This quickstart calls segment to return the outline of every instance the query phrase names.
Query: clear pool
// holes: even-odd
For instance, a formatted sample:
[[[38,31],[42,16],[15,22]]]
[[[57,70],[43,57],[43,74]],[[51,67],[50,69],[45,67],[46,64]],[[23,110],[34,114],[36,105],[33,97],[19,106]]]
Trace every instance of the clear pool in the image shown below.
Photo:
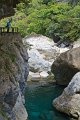
[[[68,116],[59,112],[53,108],[52,103],[53,99],[60,95],[62,93],[63,89],[63,87],[59,86],[55,86],[39,87],[34,87],[28,86],[28,89],[27,87],[25,95],[25,99],[26,103],[25,101],[25,106],[28,112],[29,118],[27,119],[32,120],[69,120]]]

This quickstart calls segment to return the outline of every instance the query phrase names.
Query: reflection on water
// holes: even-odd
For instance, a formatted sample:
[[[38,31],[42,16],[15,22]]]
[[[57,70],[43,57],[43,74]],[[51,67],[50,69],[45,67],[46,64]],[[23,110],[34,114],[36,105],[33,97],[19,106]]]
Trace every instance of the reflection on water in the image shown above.
[[[26,102],[25,105],[28,112],[29,118],[29,120],[69,120],[68,116],[61,113],[54,109],[56,108],[53,108],[52,103],[53,99],[60,95],[62,93],[63,89],[63,87],[57,86],[40,87],[35,88],[34,85],[33,87],[29,87],[26,89],[25,98]]]

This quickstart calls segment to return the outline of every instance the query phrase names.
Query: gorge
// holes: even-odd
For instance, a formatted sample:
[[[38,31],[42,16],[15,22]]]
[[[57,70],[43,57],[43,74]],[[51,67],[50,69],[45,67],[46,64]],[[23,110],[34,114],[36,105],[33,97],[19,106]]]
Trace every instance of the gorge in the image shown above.
[[[12,16],[13,19],[12,24],[12,28],[14,25],[19,27],[20,33],[7,33],[7,32],[0,34],[0,120],[57,120],[66,120],[75,119],[80,120],[80,76],[80,40],[77,42],[78,46],[74,44],[76,44],[74,41],[79,38],[79,10],[80,6],[76,4],[80,1],[70,0],[68,4],[64,4],[65,0],[58,0],[59,4],[47,1],[49,4],[44,1],[37,4],[35,2],[35,0],[32,3],[26,4],[29,7],[25,7],[25,2],[18,5],[16,10],[14,8],[19,1],[15,0],[0,0],[0,19],[2,19],[0,26],[5,25],[5,21],[9,18],[5,19],[3,18],[7,17]],[[47,37],[55,38],[59,37],[59,40],[63,40],[61,45],[64,46],[63,41],[68,39],[73,46],[73,48],[69,48],[69,46],[66,48],[57,46],[57,43],[54,43],[52,39]],[[64,89],[63,85],[68,86]],[[37,6],[35,10],[35,5]],[[16,14],[14,16],[15,10]],[[24,37],[22,40],[22,36]],[[74,3],[71,5],[69,4]]]

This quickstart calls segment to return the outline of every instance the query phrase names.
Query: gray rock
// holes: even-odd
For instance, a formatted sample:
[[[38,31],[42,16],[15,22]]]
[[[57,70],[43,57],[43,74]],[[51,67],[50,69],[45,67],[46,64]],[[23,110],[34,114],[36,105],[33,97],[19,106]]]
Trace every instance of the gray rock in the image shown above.
[[[34,81],[39,81],[43,79],[48,80],[47,78],[51,76],[51,66],[53,62],[59,54],[63,52],[69,50],[66,48],[58,48],[54,42],[53,41],[53,40],[45,36],[41,35],[39,35],[35,34],[35,35],[26,36],[23,40],[24,45],[28,48],[29,60],[29,65],[31,73],[37,73],[35,74],[29,75],[29,80],[28,78],[29,82],[31,78],[33,82]]]
[[[41,35],[34,35],[26,37],[23,39],[23,41],[26,47],[28,43],[28,47],[29,61],[30,71],[33,72],[37,71],[35,72],[47,71],[51,71],[51,65],[53,61],[56,57],[57,56],[58,56],[60,51],[58,47],[55,46],[55,44],[52,39],[49,38],[45,36]]]
[[[26,49],[23,44],[22,41],[22,39],[20,35],[18,34],[5,33],[4,35],[3,33],[1,37],[0,35],[0,109],[4,111],[3,112],[5,115],[6,116],[11,120],[23,120],[23,119],[25,120],[27,119],[27,112],[26,114],[25,109],[22,102],[23,101],[19,102],[20,104],[17,105],[17,101],[19,96],[23,96],[24,94],[24,93],[26,86],[27,77],[29,72],[28,61],[28,55]],[[21,116],[25,115],[26,117],[26,119],[25,118],[25,117],[21,118],[21,119],[16,117],[16,115],[17,114],[17,116],[22,115]],[[19,110],[21,110],[24,112],[22,113],[21,111],[21,115],[19,112],[17,112],[17,107],[14,106],[18,106]],[[16,114],[14,113],[13,109],[15,108]]]
[[[80,47],[80,39],[78,39],[78,40],[73,42],[73,48],[77,48]]]
[[[0,3],[0,19],[6,17],[14,15],[15,11],[14,12],[14,7],[17,6],[15,5],[19,3],[19,0],[12,0],[14,1],[8,0],[9,1],[3,0],[5,1],[1,0]]]
[[[70,116],[71,116],[78,119],[79,120],[80,120],[80,72],[78,72],[72,79],[68,86],[65,88],[61,96],[60,96],[53,101],[53,105],[56,109],[69,115]]]
[[[54,61],[51,69],[53,74],[55,75],[55,78],[58,84],[64,85],[68,85],[68,84],[71,80],[74,75],[80,70],[80,47],[76,48],[74,48],[69,50],[69,51],[63,53]]]
[[[16,103],[13,109],[13,113],[15,114],[16,118],[16,120],[26,120],[28,116],[28,115],[24,106],[22,100],[21,94],[20,93],[17,99]]]

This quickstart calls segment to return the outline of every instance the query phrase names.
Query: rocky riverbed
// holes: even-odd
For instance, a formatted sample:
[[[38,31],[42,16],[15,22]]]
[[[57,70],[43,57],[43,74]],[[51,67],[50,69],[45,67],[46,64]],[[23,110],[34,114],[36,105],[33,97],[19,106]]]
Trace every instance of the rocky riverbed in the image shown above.
[[[68,85],[64,90],[61,96],[60,96],[53,101],[53,106],[58,110],[67,114],[71,117],[75,119],[80,120],[80,104],[79,106],[80,100],[80,42],[78,41],[76,42],[74,42],[74,44],[73,48],[68,51],[61,54],[53,63],[52,67],[52,71],[54,74],[57,84],[62,85]]]
[[[54,60],[62,53],[68,50],[68,48],[58,48],[54,42],[53,41],[53,40],[45,36],[39,35],[30,35],[32,36],[28,36],[23,39],[23,42],[26,47],[27,47],[29,56],[29,64],[30,70],[28,78],[28,81],[39,82],[41,83],[41,81],[44,81],[43,83],[45,83],[45,81],[49,80],[53,79],[52,80],[53,82],[54,76],[51,72],[51,66]]]

